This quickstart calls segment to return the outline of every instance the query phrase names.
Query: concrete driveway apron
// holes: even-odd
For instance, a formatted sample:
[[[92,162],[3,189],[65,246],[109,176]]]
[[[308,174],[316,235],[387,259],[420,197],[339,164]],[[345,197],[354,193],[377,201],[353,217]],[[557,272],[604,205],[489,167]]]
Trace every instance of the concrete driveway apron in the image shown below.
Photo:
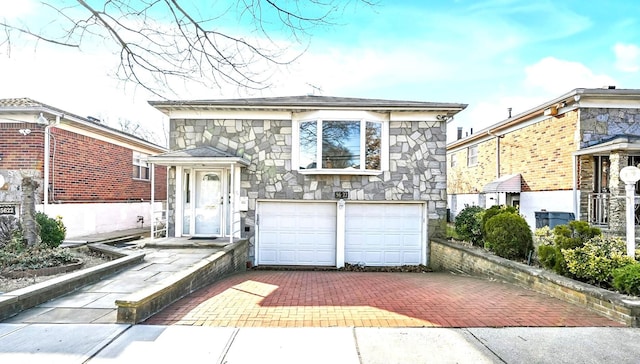
[[[623,325],[578,306],[510,284],[482,278],[446,273],[401,273],[310,271],[267,271],[255,270],[237,274],[215,283],[184,298],[147,320],[144,324],[234,327],[590,327]]]

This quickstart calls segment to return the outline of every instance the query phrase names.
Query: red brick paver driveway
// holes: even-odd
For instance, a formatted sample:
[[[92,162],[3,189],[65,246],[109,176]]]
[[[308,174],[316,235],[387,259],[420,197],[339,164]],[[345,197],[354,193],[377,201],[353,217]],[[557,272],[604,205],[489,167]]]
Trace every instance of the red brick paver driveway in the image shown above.
[[[200,290],[182,299],[148,320],[146,324],[248,327],[325,327],[331,326],[353,327],[494,327],[517,326],[624,326],[619,323],[608,319],[578,306],[566,303],[554,298],[508,284],[479,278],[442,273],[396,273],[292,271],[249,271],[232,276]]]

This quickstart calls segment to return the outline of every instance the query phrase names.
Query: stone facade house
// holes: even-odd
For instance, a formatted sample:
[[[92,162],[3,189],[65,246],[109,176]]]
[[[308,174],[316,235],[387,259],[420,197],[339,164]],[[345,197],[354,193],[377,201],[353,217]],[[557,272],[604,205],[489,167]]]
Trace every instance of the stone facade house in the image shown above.
[[[168,216],[169,237],[249,239],[251,264],[260,265],[304,265],[340,267],[347,263],[381,266],[427,264],[430,235],[441,233],[446,210],[446,182],[445,167],[446,121],[467,106],[462,104],[382,100],[316,96],[194,101],[158,101],[150,104],[170,117],[170,151],[150,158],[152,163],[169,167]]]
[[[0,99],[0,214],[20,215],[22,197],[21,182],[24,177],[31,177],[39,186],[36,192],[36,209],[52,217],[62,216],[69,238],[109,231],[147,226],[151,220],[151,175],[155,173],[156,181],[155,191],[159,202],[166,199],[166,167],[159,166],[152,171],[145,159],[149,155],[165,152],[166,148],[104,125],[93,119],[82,117],[28,98]]]
[[[617,89],[610,87],[601,89],[576,89],[525,112],[515,115],[465,137],[460,137],[447,145],[447,177],[448,207],[453,218],[467,205],[491,206],[497,204],[517,205],[533,230],[557,216],[560,223],[572,214],[577,219],[586,221],[611,233],[624,235],[625,229],[625,187],[618,175],[624,166],[640,164],[640,90]],[[636,214],[636,225],[640,215]]]

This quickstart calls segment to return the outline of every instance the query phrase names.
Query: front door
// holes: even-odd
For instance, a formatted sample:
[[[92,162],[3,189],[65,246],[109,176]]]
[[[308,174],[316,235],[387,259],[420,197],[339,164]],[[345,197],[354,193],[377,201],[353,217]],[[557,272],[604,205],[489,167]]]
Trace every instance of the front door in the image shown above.
[[[196,171],[195,180],[195,192],[193,217],[195,215],[193,230],[193,235],[200,236],[221,236],[221,223],[223,215],[222,212],[224,203],[223,194],[223,175],[222,170],[209,170],[207,171]]]

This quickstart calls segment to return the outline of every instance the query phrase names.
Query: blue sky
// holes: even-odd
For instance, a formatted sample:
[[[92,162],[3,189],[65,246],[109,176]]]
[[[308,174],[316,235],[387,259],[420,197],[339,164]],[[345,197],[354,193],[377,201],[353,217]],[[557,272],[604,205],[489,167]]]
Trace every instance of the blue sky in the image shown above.
[[[480,129],[506,118],[508,106],[516,114],[576,88],[614,85],[620,88],[640,88],[640,2],[636,1],[519,0],[439,1],[380,0],[374,8],[352,3],[342,12],[333,14],[334,26],[313,28],[304,44],[307,48],[304,54],[288,67],[271,71],[271,87],[260,93],[244,93],[234,89],[214,89],[197,85],[184,85],[172,99],[200,99],[244,96],[278,96],[308,94],[316,87],[322,95],[466,103],[470,105],[449,124],[448,140],[455,138],[455,127]],[[114,71],[116,59],[102,47],[84,47],[82,52],[17,42],[12,45],[11,52],[0,46],[0,97],[29,97],[84,116],[123,117],[140,121],[148,127],[157,129],[164,117],[145,103],[150,99],[158,99],[141,88],[120,83],[109,77]],[[42,7],[33,0],[19,2],[0,0],[0,18],[35,19]],[[249,33],[252,28],[234,18],[232,6],[228,17],[217,20],[221,31]],[[276,29],[272,35],[277,42],[288,45],[293,55],[303,48],[293,43]]]

